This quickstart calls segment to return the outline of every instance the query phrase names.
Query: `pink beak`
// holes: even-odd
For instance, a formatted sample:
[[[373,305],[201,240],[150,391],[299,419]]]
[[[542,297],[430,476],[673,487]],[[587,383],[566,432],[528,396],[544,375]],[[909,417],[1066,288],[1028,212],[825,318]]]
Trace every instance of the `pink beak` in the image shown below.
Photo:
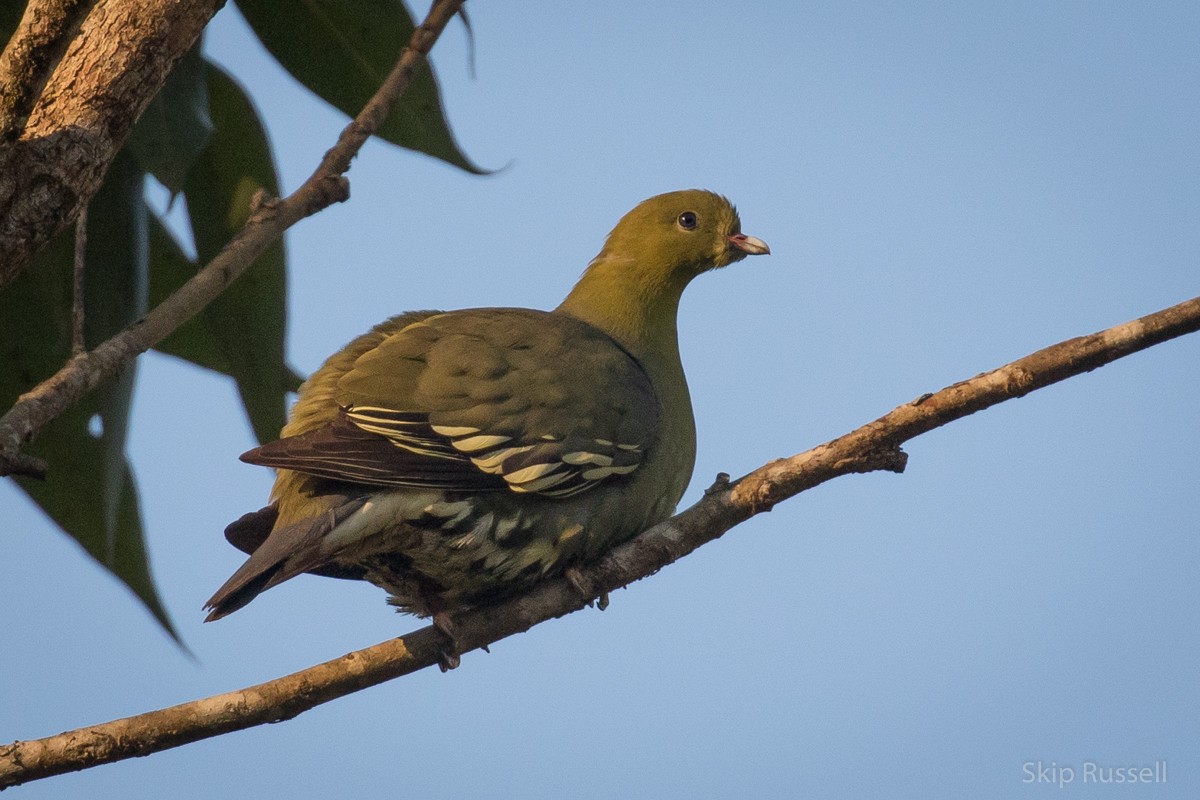
[[[759,238],[739,233],[728,236],[729,246],[750,255],[770,254],[769,246]]]

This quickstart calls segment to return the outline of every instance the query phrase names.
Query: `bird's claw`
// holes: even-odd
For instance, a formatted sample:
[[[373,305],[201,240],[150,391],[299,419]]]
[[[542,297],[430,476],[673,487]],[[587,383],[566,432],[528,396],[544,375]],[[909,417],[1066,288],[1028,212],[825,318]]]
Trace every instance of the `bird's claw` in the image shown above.
[[[433,614],[432,621],[433,626],[448,640],[449,646],[442,649],[438,662],[439,668],[443,673],[458,667],[461,663],[460,650],[456,635],[456,628],[450,615],[444,611],[440,611]]]
[[[577,566],[570,566],[564,572],[564,576],[578,595],[585,600],[589,607],[593,606],[597,597],[597,593],[592,583]]]

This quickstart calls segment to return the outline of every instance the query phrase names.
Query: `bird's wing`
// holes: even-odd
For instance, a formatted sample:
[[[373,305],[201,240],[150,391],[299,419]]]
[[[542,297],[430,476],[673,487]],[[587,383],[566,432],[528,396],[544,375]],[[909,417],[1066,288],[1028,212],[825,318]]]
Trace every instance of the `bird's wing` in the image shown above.
[[[242,455],[241,460],[254,464],[289,469],[332,480],[365,485],[448,489],[495,490],[505,488],[503,481],[480,471],[430,428],[427,418],[422,414],[372,407],[351,407],[341,409],[333,421],[315,429],[260,446]]]
[[[354,483],[480,491],[502,489],[551,497],[566,497],[635,472],[658,437],[660,408],[643,368],[612,340],[594,328],[564,315],[516,309],[478,309],[437,315],[403,328],[362,355],[339,381],[340,415],[326,426],[252,450],[242,460]]]

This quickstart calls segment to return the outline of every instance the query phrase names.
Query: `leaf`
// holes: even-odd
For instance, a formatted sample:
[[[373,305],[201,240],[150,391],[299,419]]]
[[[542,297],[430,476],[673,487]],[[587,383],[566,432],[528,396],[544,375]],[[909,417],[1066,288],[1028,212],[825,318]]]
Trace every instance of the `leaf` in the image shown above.
[[[154,308],[185,283],[197,270],[197,264],[189,258],[164,224],[153,211],[147,209],[149,224],[150,290],[150,306]],[[156,345],[155,350],[188,361],[196,365],[229,375],[231,368],[214,336],[209,333],[202,311]]]
[[[353,118],[381,85],[414,31],[413,20],[400,0],[237,0],[237,5],[261,42],[290,74],[310,90]],[[434,71],[426,61],[414,73],[409,87],[381,126],[377,135],[399,146],[425,153],[472,173],[487,174],[462,154],[446,120]]]
[[[135,481],[123,450],[135,369],[133,365],[114,380],[100,387],[44,428],[25,451],[49,462],[50,470],[45,481],[21,478],[16,481],[44,511],[98,561],[131,588],[172,637],[179,640],[155,588],[148,567]],[[91,346],[143,315],[146,308],[146,220],[142,198],[144,174],[129,155],[122,153],[114,160],[103,185],[89,206],[88,243],[85,261],[85,340]],[[40,251],[29,269],[0,296],[0,394],[7,403],[56,371],[70,356],[72,320],[73,230],[67,230]]]
[[[209,114],[209,104],[204,60],[200,54],[202,37],[183,57],[168,76],[162,88],[136,123],[127,142],[127,148],[137,159],[145,171],[154,175],[175,197],[182,189],[183,183],[195,160],[210,138],[213,127]]]
[[[198,266],[185,253],[173,235],[155,213],[148,208],[150,265],[151,278],[150,289],[150,307],[157,306],[194,274]],[[157,345],[157,351],[185,360],[197,366],[227,375],[231,375],[231,368],[215,337],[209,331],[203,313],[186,323]],[[286,365],[282,385],[285,392],[296,392],[304,379]]]
[[[261,443],[276,438],[286,419],[286,394],[293,384],[293,374],[284,362],[286,311],[285,251],[281,240],[267,248],[245,273],[198,316],[205,332],[184,331],[170,344],[188,354],[184,357],[234,376],[256,436]],[[249,215],[252,198],[260,189],[277,196],[278,184],[269,143],[249,98],[231,77],[214,65],[207,64],[206,74],[214,132],[195,162],[183,187],[199,259],[205,263],[212,259],[242,226]],[[205,335],[215,342],[219,357],[195,342]]]

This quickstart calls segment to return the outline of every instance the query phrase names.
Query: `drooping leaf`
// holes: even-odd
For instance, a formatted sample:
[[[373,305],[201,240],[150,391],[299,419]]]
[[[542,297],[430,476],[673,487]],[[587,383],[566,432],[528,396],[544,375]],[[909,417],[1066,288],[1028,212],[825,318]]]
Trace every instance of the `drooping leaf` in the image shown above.
[[[207,143],[212,133],[204,58],[200,55],[202,37],[183,57],[168,76],[163,87],[136,123],[127,142],[127,148],[146,171],[153,175],[175,195],[182,190],[184,181],[195,160]]]
[[[147,209],[149,224],[150,284],[150,306],[154,308],[185,283],[198,270],[195,262],[187,256],[175,238],[154,212]],[[232,369],[217,341],[209,332],[201,312],[156,345],[155,350],[189,361],[194,364],[228,375]]]
[[[237,5],[261,42],[287,71],[309,89],[351,117],[357,114],[380,86],[414,31],[413,20],[400,0],[237,0]],[[394,144],[427,154],[477,175],[486,173],[470,161],[460,149],[447,123],[434,73],[426,61],[415,71],[408,89],[381,126],[378,135]]]
[[[286,420],[286,392],[293,386],[292,375],[284,360],[286,309],[285,253],[281,240],[268,247],[242,276],[200,314],[201,324],[219,349],[221,359],[207,357],[192,348],[189,357],[234,376],[256,436],[263,442],[275,438]],[[247,220],[254,195],[261,189],[275,196],[279,189],[268,139],[248,97],[232,78],[217,67],[209,63],[206,73],[214,133],[196,160],[183,187],[199,260],[206,263],[214,257]],[[204,335],[184,330],[178,346],[189,337]]]
[[[148,209],[150,253],[150,306],[155,307],[181,286],[198,268],[195,262],[188,257],[174,236],[153,211]],[[155,347],[157,351],[188,361],[197,366],[231,376],[231,366],[216,338],[209,331],[203,312],[179,328]],[[296,392],[304,379],[285,364],[283,390],[290,392]]]
[[[129,586],[171,635],[178,639],[156,590],[148,568],[135,482],[123,450],[135,368],[131,365],[117,378],[100,387],[48,425],[25,449],[50,463],[47,480],[17,479],[22,489],[96,560]],[[147,263],[146,218],[142,195],[144,173],[127,153],[115,159],[101,188],[89,206],[85,277],[85,344],[93,346],[142,315],[146,309]],[[6,405],[57,370],[70,357],[72,322],[73,230],[66,230],[39,253],[30,268],[0,296],[0,393]]]

